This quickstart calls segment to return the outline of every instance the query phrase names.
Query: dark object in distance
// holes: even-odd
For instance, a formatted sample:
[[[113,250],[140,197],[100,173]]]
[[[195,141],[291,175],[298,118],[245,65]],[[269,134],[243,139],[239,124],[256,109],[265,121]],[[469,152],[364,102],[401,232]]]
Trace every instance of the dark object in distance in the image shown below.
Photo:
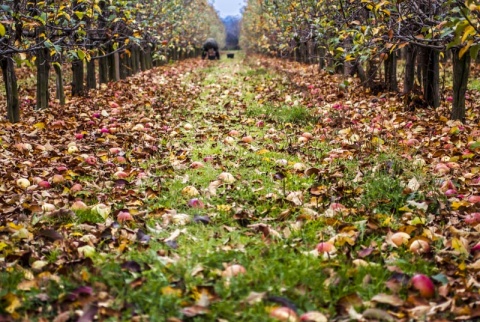
[[[228,53],[227,56],[227,58],[233,59],[234,57],[234,53]]]
[[[209,37],[203,45],[202,50],[202,59],[206,59],[207,55],[209,60],[220,59],[219,49],[218,44],[215,39]]]

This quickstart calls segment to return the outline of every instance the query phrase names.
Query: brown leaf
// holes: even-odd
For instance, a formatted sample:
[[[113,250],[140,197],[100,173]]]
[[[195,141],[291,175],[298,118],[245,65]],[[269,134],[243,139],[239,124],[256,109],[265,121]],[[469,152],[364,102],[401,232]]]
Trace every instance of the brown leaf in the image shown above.
[[[380,303],[387,304],[394,306],[402,306],[404,305],[404,301],[397,296],[395,295],[390,295],[382,293],[374,296],[371,300],[371,301]]]

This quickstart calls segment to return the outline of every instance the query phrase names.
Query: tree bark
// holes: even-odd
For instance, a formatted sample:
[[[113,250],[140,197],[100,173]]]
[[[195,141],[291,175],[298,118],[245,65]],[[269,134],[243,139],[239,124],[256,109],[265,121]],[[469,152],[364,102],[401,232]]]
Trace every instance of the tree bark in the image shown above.
[[[128,74],[128,68],[129,70],[128,63],[128,57],[126,52],[124,52],[119,55],[120,57],[120,66],[119,70],[120,74],[120,79],[124,79],[127,78]]]
[[[318,48],[318,52],[319,58],[318,56],[319,61],[318,66],[319,70],[321,70],[325,69],[326,66],[325,61],[325,52],[326,52],[324,48]]]
[[[99,82],[100,84],[104,83],[108,83],[109,79],[109,72],[108,74],[109,68],[109,61],[108,57],[103,57],[99,59],[99,64],[98,62],[99,68]]]
[[[91,59],[87,63],[87,89],[96,89],[97,84],[96,83],[95,63],[95,60]]]
[[[422,78],[423,82],[423,90],[424,98],[427,104],[433,108],[437,108],[440,104],[440,95],[439,90],[440,86],[439,59],[439,53],[437,50],[430,48],[423,48]]]
[[[453,71],[453,104],[451,114],[451,119],[465,121],[465,95],[467,88],[471,58],[469,51],[467,51],[460,59],[459,54],[460,48],[452,49]]]
[[[397,73],[397,61],[396,52],[393,52],[388,55],[388,58],[384,61],[385,75],[385,81],[386,89],[389,91],[398,91]]]
[[[19,122],[20,118],[19,100],[17,82],[13,60],[10,56],[0,59],[2,71],[4,83],[6,88],[7,106],[7,117],[10,122],[13,123]]]
[[[44,109],[48,107],[49,99],[48,83],[49,75],[49,63],[47,60],[48,54],[48,50],[44,48],[37,50],[36,62],[37,72],[37,86],[36,90],[37,95],[36,100],[36,109]]]
[[[147,61],[146,59],[147,53],[145,49],[140,49],[139,52],[140,63],[140,67],[141,71],[146,71],[147,69]]]
[[[57,62],[53,64],[53,65],[56,76],[56,96],[59,101],[60,105],[63,106],[65,105],[65,95],[63,81],[63,75],[61,67],[59,62]]]
[[[375,59],[372,59],[367,62],[366,80],[366,84],[365,82],[366,87],[371,89],[375,86],[375,82],[377,75],[379,63],[379,61]]]
[[[109,79],[111,81],[116,81],[119,79],[116,79],[115,62],[115,54],[110,54],[108,57],[108,63],[109,71],[108,69]],[[111,44],[108,49],[109,54],[110,53],[114,52],[113,46]]]
[[[78,59],[72,62],[72,91],[71,89],[72,96],[82,96],[85,94],[84,81],[84,62]]]
[[[114,60],[115,76],[114,80],[117,81],[119,81],[121,79],[120,76],[120,60],[119,53],[117,52],[115,53],[114,54]]]
[[[132,71],[134,75],[138,73],[140,69],[139,62],[139,49],[137,45],[133,45],[131,48],[131,57],[132,67]]]
[[[415,64],[417,53],[417,47],[413,45],[410,44],[405,47],[405,52],[404,50],[405,56],[405,63],[404,86],[404,94],[409,93],[413,90],[415,81]]]

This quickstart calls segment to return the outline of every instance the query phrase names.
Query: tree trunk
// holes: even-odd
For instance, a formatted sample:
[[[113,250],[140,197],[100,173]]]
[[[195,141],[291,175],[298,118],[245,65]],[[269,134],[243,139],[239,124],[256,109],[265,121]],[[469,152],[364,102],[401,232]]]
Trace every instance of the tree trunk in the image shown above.
[[[113,54],[114,50],[112,45],[110,45],[108,49],[109,53],[113,53],[108,56],[108,63],[109,71],[108,69],[109,79],[111,81],[116,81],[117,79],[116,80],[115,61],[115,55]]]
[[[137,45],[135,45],[131,47],[132,52],[131,56],[132,66],[132,72],[134,75],[138,73],[140,69],[139,64],[139,50]]]
[[[139,52],[140,63],[140,67],[141,71],[146,71],[147,69],[147,63],[146,59],[147,53],[145,49],[140,49]]]
[[[114,80],[117,81],[119,81],[121,79],[120,76],[120,55],[117,51],[115,54],[114,52],[114,60],[115,76]]]
[[[120,79],[124,79],[127,78],[128,74],[128,70],[129,68],[127,63],[128,59],[127,54],[128,53],[124,52],[119,55],[120,65],[119,71],[120,73]]]
[[[48,107],[49,99],[48,83],[49,75],[49,63],[47,60],[48,54],[48,50],[44,48],[37,50],[36,64],[37,70],[37,88],[36,94],[37,92],[36,103],[36,109],[45,109]]]
[[[371,89],[374,87],[378,69],[379,64],[378,60],[374,59],[372,59],[367,62],[366,82],[365,85],[367,86],[366,87]]]
[[[77,59],[72,62],[72,91],[71,89],[72,96],[83,96],[85,92],[84,83],[84,65],[83,61]]]
[[[60,63],[58,62],[57,62],[53,64],[54,70],[56,74],[56,96],[59,101],[60,105],[63,106],[65,105],[65,95],[63,81],[63,75]]]
[[[427,104],[433,108],[437,108],[440,104],[440,99],[439,86],[440,82],[439,63],[439,53],[437,50],[429,48],[423,48],[424,53],[423,54],[422,72],[423,80],[423,90],[424,98]]]
[[[415,64],[417,53],[417,47],[413,45],[410,44],[405,47],[405,52],[404,50],[405,56],[405,64],[404,87],[404,94],[409,93],[413,90],[414,86],[415,78]]]
[[[362,84],[364,85],[367,83],[368,79],[365,71],[362,65],[361,60],[360,62],[357,58],[352,64],[353,68],[353,72],[352,76],[356,74],[359,78]]]
[[[396,54],[397,53],[393,52],[388,55],[388,58],[384,61],[385,75],[385,81],[386,89],[389,91],[398,91],[397,73],[397,59]]]
[[[108,83],[109,79],[109,72],[108,74],[109,68],[109,61],[108,57],[103,57],[99,59],[99,64],[98,62],[99,68],[99,80],[100,84],[107,83]]]
[[[15,67],[12,58],[9,56],[0,59],[4,83],[6,88],[7,106],[7,117],[10,122],[13,123],[19,122],[20,118],[19,101],[18,93],[17,80],[15,72]]]
[[[91,59],[87,63],[87,89],[96,89],[97,84],[96,83],[95,63],[95,60]]]
[[[420,86],[422,89],[424,85],[423,82],[423,73],[424,75],[423,65],[425,53],[425,51],[423,48],[419,48],[417,52],[416,58],[416,72],[417,82]]]
[[[471,58],[468,49],[460,59],[459,54],[460,48],[456,48],[452,49],[453,71],[453,104],[451,114],[451,119],[465,121],[465,95],[467,88]]]
[[[152,54],[150,44],[148,44],[145,48],[145,65],[146,69],[151,69],[153,67],[152,60]]]

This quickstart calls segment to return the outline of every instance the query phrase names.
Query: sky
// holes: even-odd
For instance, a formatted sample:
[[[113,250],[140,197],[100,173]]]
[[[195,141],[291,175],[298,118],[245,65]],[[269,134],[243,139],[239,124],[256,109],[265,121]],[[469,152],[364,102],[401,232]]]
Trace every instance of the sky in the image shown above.
[[[208,0],[211,1],[209,2],[214,4],[214,8],[219,12],[220,17],[232,16],[241,15],[240,9],[245,5],[245,0]]]

